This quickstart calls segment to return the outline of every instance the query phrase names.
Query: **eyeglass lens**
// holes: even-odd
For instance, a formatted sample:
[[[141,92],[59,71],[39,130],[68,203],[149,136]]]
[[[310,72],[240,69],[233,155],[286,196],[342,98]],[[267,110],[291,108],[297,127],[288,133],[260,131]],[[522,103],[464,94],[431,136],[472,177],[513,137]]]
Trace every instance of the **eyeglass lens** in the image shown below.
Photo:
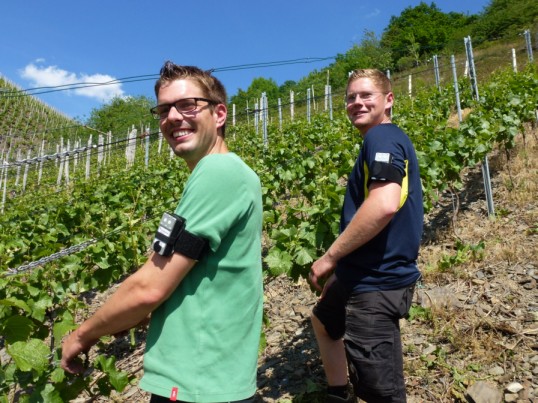
[[[187,113],[191,112],[195,110],[197,106],[197,100],[194,98],[190,98],[188,99],[183,99],[176,102],[172,104],[166,104],[160,105],[155,108],[155,113],[162,117],[168,115],[173,105],[179,113]]]
[[[353,103],[356,101],[357,97],[362,101],[367,102],[373,100],[376,96],[380,94],[380,93],[365,92],[363,93],[352,93],[347,95],[346,100],[347,103]]]

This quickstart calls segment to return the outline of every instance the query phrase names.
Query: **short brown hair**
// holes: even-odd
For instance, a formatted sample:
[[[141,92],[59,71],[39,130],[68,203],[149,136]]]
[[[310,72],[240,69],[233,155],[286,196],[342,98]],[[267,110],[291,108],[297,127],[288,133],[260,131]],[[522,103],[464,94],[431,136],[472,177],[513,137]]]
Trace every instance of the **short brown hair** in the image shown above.
[[[381,71],[377,69],[355,69],[349,76],[348,81],[346,89],[347,94],[347,87],[354,81],[361,78],[366,78],[371,79],[375,86],[378,87],[381,92],[386,93],[392,92],[392,89],[390,79]]]
[[[159,90],[167,84],[173,81],[181,79],[190,79],[197,83],[203,93],[203,96],[213,101],[217,104],[222,104],[226,105],[227,99],[226,89],[220,80],[213,76],[211,70],[203,70],[195,66],[186,66],[178,65],[170,61],[166,61],[160,70],[159,77],[156,82],[154,89],[156,97],[158,98]],[[221,130],[223,138],[225,133],[225,125],[223,125]]]
[[[191,79],[197,82],[202,90],[204,96],[218,103],[226,104],[227,96],[225,88],[218,78],[213,76],[211,70],[206,71],[194,66],[185,66],[177,65],[170,61],[166,61],[160,71],[160,76],[155,85],[155,94],[157,98],[161,87],[166,84],[179,79]]]

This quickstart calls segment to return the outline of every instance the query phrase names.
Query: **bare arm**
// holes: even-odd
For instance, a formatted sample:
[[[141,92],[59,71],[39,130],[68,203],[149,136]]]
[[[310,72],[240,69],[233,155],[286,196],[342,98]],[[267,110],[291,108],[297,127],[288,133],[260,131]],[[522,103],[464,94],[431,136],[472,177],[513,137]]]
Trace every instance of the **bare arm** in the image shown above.
[[[317,290],[321,291],[320,280],[328,276],[335,268],[338,261],[342,258],[355,250],[369,241],[382,231],[391,220],[398,210],[400,201],[401,187],[399,184],[392,182],[373,182],[369,188],[369,195],[355,214],[353,218],[347,227],[333,243],[326,253],[319,259],[312,264],[310,275],[310,280],[312,284]]]
[[[127,278],[99,310],[66,338],[62,346],[62,366],[67,372],[78,373],[83,370],[74,360],[82,352],[87,351],[101,336],[115,334],[133,327],[140,323],[155,309],[168,298],[197,262],[178,253],[175,253],[168,257],[152,254],[146,263],[137,271]]]

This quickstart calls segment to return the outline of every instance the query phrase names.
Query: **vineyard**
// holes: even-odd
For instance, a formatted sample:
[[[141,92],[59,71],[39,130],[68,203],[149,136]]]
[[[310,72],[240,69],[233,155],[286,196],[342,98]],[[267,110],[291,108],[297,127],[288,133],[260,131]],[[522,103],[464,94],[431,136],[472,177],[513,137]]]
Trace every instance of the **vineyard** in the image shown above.
[[[5,197],[4,211],[0,216],[0,401],[35,401],[60,402],[75,398],[83,392],[90,396],[107,396],[114,390],[121,391],[129,384],[129,374],[116,370],[115,357],[99,354],[91,364],[98,370],[85,378],[67,375],[59,366],[59,348],[63,335],[73,329],[87,313],[86,298],[91,294],[105,291],[144,262],[156,227],[163,212],[175,208],[188,174],[187,166],[179,159],[172,159],[159,134],[148,129],[138,140],[143,146],[133,150],[133,160],[126,165],[124,141],[109,140],[96,146],[83,147],[91,134],[85,131],[76,152],[59,153],[55,160],[37,159],[33,162],[8,168],[25,169],[25,183],[41,185],[23,188],[19,175],[4,178],[4,189],[13,189]],[[227,144],[259,174],[262,183],[264,211],[264,270],[268,279],[284,273],[295,280],[305,276],[314,260],[329,246],[336,236],[347,174],[351,170],[361,143],[360,137],[350,125],[341,107],[335,107],[335,114],[318,113],[308,123],[300,118],[281,127],[275,122],[268,124],[268,145],[260,140],[260,134],[247,124],[227,127]],[[519,74],[507,69],[497,72],[481,84],[479,98],[474,97],[468,78],[458,81],[463,119],[457,120],[452,86],[423,89],[413,97],[398,96],[392,119],[409,134],[417,149],[423,183],[425,210],[430,211],[448,194],[457,206],[464,181],[462,172],[481,163],[494,150],[508,155],[526,124],[537,121],[538,89],[537,65],[530,64]],[[58,163],[69,168],[69,176],[58,174]],[[84,163],[98,172],[89,178],[85,173]]]

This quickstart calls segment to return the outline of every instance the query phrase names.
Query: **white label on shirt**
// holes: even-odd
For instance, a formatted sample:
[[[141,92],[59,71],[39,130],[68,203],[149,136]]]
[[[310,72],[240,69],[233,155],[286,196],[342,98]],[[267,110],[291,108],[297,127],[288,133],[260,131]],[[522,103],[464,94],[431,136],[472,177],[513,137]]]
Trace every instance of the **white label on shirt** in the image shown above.
[[[375,156],[375,161],[381,162],[390,163],[390,153],[385,153],[377,152]]]

